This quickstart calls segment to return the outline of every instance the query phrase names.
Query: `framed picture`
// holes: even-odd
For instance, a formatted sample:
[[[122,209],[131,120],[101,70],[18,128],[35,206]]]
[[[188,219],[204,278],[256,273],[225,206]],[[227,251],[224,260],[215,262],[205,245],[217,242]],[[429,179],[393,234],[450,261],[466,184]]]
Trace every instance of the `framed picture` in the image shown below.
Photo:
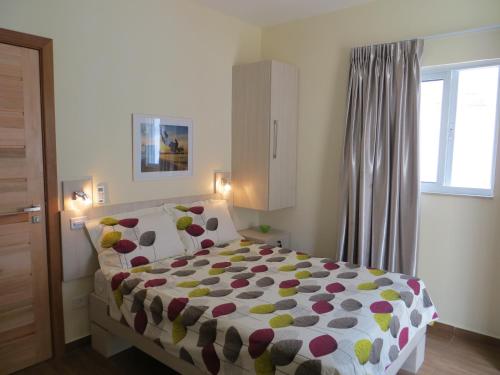
[[[133,172],[134,180],[148,180],[179,176],[188,176],[192,175],[193,167],[192,163],[193,157],[193,138],[192,120],[183,118],[137,114],[133,114]]]

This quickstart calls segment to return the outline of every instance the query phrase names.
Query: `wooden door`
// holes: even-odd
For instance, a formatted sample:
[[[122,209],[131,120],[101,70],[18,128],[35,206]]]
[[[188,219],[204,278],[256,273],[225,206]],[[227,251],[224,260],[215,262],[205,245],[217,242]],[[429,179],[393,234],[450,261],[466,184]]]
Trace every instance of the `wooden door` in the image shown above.
[[[298,110],[298,69],[291,65],[273,61],[271,77],[271,105],[269,147],[270,151],[269,156],[269,203],[268,210],[274,210],[295,206],[296,184],[296,164],[297,142]]]
[[[35,50],[0,43],[0,374],[7,374],[51,357],[51,332],[48,288],[43,159],[40,96],[39,53]]]

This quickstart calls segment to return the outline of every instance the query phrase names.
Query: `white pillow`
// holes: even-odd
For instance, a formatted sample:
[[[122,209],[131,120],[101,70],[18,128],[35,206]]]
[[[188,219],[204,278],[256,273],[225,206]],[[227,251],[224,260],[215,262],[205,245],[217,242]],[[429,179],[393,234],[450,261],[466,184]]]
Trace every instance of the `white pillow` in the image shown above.
[[[226,200],[207,200],[192,203],[188,205],[177,205],[167,204],[163,206],[172,217],[178,230],[179,235],[184,245],[188,252],[192,252],[197,250],[227,243],[242,238],[237,231],[229,213]]]
[[[145,265],[163,259],[184,253],[184,246],[179,238],[177,230],[170,216],[160,207],[149,209],[141,210],[90,220],[85,224],[93,243],[98,253],[101,267],[106,266],[111,266],[123,268],[130,268]]]
[[[142,216],[154,213],[160,213],[164,211],[161,205],[156,207],[146,208],[114,215],[99,217],[101,218],[92,219],[85,222],[85,227],[88,233],[95,250],[99,252],[101,248],[100,241],[102,233],[104,226],[100,224],[101,220],[107,217],[112,217],[118,219],[118,220],[127,218],[132,217]]]

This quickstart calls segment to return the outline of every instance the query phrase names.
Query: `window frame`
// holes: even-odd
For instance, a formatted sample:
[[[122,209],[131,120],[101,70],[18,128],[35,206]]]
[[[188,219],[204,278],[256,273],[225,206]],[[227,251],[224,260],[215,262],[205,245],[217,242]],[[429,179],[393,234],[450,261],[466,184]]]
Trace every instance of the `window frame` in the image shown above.
[[[495,189],[495,180],[497,161],[498,142],[500,123],[500,58],[490,60],[438,66],[431,66],[422,68],[421,82],[443,80],[442,106],[437,178],[437,182],[420,182],[421,192],[425,193],[436,194],[471,196],[490,198],[494,197]],[[497,94],[492,164],[491,171],[491,188],[489,189],[460,187],[450,186],[452,168],[455,126],[456,122],[458,87],[459,70],[473,68],[487,67],[489,66],[499,66],[499,70],[497,86]]]

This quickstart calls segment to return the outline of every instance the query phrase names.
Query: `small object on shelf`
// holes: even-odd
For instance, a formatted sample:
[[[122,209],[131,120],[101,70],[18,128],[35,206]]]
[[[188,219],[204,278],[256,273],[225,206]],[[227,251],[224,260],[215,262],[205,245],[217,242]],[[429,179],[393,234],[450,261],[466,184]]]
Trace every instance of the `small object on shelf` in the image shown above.
[[[269,228],[269,231],[267,233],[263,233],[259,227],[254,227],[238,231],[240,232],[238,233],[246,239],[241,242],[246,240],[255,243],[263,243],[279,247],[286,248],[290,246],[290,233],[280,230],[273,228]]]
[[[266,224],[263,224],[259,226],[260,231],[263,233],[267,233],[271,230],[271,226]]]

